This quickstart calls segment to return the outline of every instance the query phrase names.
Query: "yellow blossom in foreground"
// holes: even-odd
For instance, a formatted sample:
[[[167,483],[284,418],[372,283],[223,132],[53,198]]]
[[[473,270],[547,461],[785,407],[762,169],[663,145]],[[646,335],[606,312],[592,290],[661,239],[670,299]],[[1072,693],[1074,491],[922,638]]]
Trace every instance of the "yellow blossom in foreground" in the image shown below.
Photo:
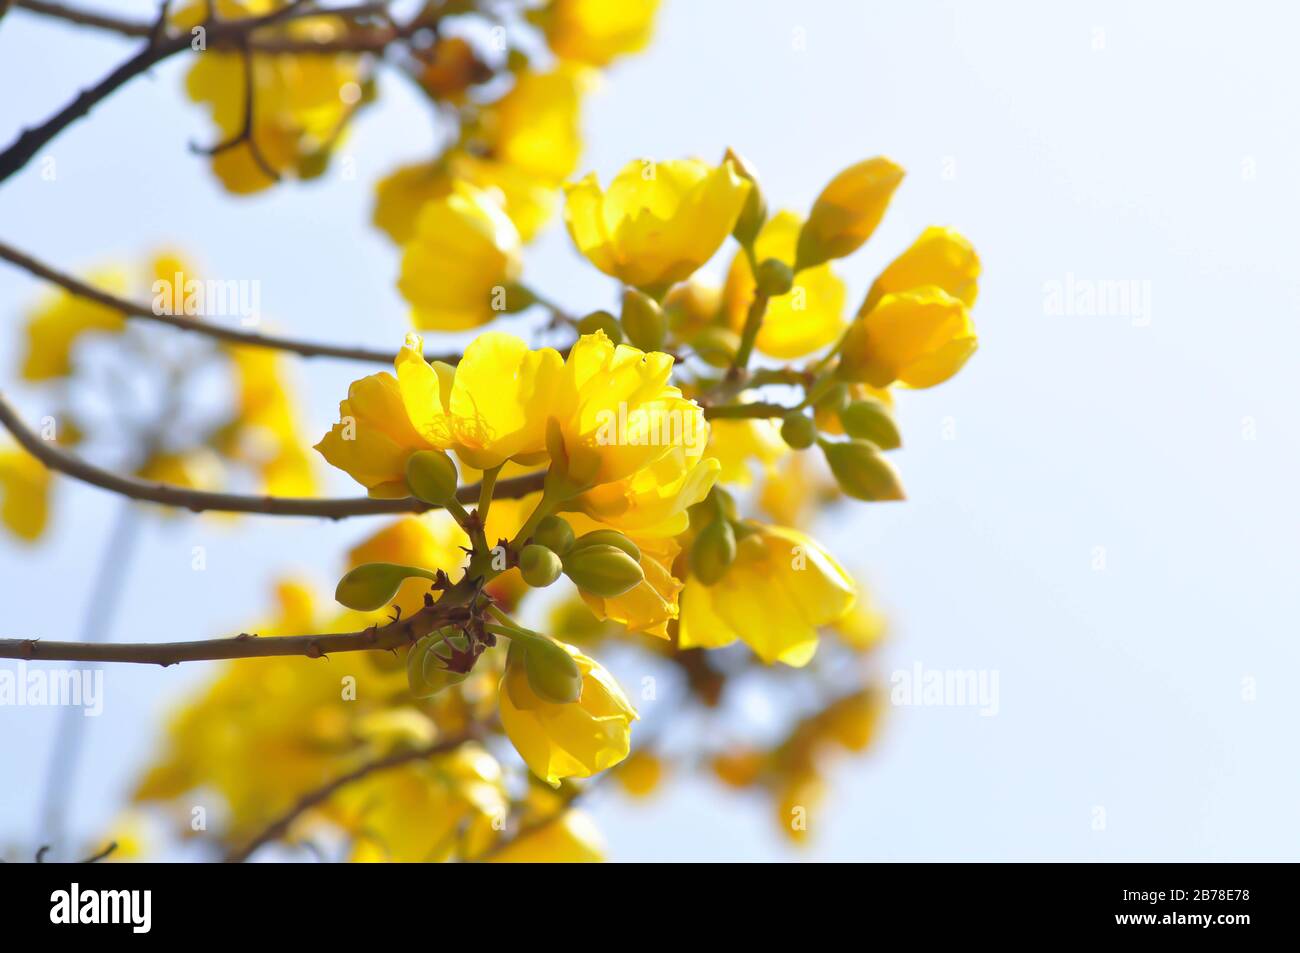
[[[925,230],[917,240],[882,271],[873,284],[857,315],[865,315],[887,294],[909,291],[933,285],[961,300],[970,308],[975,303],[981,266],[978,256],[969,241],[951,228],[932,226]]]
[[[447,196],[426,203],[418,218],[414,235],[404,249],[398,288],[412,306],[412,321],[416,327],[449,330],[462,330],[485,324],[499,315],[506,305],[506,291],[517,281],[522,270],[522,243],[518,231],[502,207],[496,194],[458,181]]]
[[[571,236],[579,251],[602,271],[630,285],[645,288],[662,287],[685,279],[711,258],[730,233],[745,202],[750,184],[739,176],[729,162],[713,168],[697,159],[656,162],[633,160],[618,173],[607,190],[602,190],[594,173],[566,187],[565,219]]]
[[[559,818],[542,824],[501,849],[489,853],[486,859],[496,863],[598,863],[604,860],[605,843],[601,834],[589,815],[577,809],[567,809]]]
[[[800,270],[851,254],[869,238],[881,220],[892,196],[905,174],[903,169],[887,158],[877,157],[856,164],[837,174],[819,195],[799,235],[795,269]]]
[[[866,314],[855,320],[846,334],[841,354],[840,375],[846,379],[862,381],[876,387],[884,387],[897,381],[915,388],[934,386],[952,377],[974,353],[978,344],[975,329],[965,303],[935,286],[886,295]]]
[[[845,286],[828,264],[802,269],[795,275],[792,289],[786,294],[771,298],[756,343],[758,350],[773,357],[784,359],[802,357],[837,340],[844,328]],[[758,261],[774,258],[793,266],[801,222],[799,215],[783,210],[768,220],[755,241],[754,250]],[[739,333],[743,327],[757,287],[746,255],[742,251],[733,259],[723,292],[730,325]]]
[[[48,518],[48,500],[51,476],[46,467],[24,450],[14,447],[0,449],[0,521],[18,538],[28,542],[37,540],[45,529]]]
[[[507,736],[533,773],[555,787],[566,777],[589,777],[622,761],[629,752],[631,723],[638,714],[612,676],[599,664],[565,643],[559,643],[575,659],[582,677],[581,695],[577,703],[557,704],[542,700],[531,688],[523,665],[508,665],[500,685],[499,700],[501,721]]]
[[[793,529],[761,525],[738,541],[735,561],[715,586],[706,586],[692,578],[682,594],[678,637],[681,648],[717,648],[741,638],[769,665],[779,661],[797,667],[809,663],[818,645],[818,627],[834,622],[848,612],[855,602],[856,586],[844,569],[815,540]]]
[[[417,220],[425,204],[451,194],[455,181],[462,180],[480,189],[497,191],[502,198],[504,210],[516,227],[522,241],[528,242],[535,236],[554,212],[558,189],[548,182],[514,166],[460,151],[455,151],[435,161],[417,163],[399,168],[377,183],[372,222],[399,245],[405,245],[415,236]]]
[[[28,317],[26,328],[26,347],[22,362],[21,376],[24,380],[36,382],[67,376],[71,371],[71,354],[74,346],[83,335],[94,332],[116,334],[125,329],[125,316],[119,312],[61,289],[50,296]],[[119,296],[126,293],[129,284],[124,273],[116,269],[93,272],[87,279],[87,283],[103,291]]]
[[[595,66],[604,66],[618,56],[639,51],[649,43],[659,0],[555,0],[547,7],[542,9],[537,16],[552,50],[561,58],[579,61]]]

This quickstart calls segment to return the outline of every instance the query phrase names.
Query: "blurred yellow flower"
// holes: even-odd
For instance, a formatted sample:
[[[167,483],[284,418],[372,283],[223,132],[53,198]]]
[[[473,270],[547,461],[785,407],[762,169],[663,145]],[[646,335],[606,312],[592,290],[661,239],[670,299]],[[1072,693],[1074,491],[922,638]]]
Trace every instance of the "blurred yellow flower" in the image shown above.
[[[500,764],[478,744],[467,743],[444,755],[395,770],[378,773],[358,784],[346,786],[325,813],[353,835],[353,862],[441,862],[456,858],[470,859],[485,851],[496,837],[509,809]]]
[[[502,196],[504,210],[516,227],[523,242],[531,241],[554,212],[559,188],[523,170],[505,163],[456,150],[432,162],[417,163],[396,169],[376,185],[376,198],[372,221],[398,245],[406,245],[415,236],[417,220],[425,204],[451,194],[455,181],[462,180],[483,190],[496,190]]]
[[[347,565],[349,569],[368,563],[390,563],[445,570],[450,574],[465,561],[465,553],[460,547],[467,542],[465,535],[446,511],[439,511],[401,517],[356,545],[347,553]],[[430,590],[427,578],[405,578],[394,597],[383,609],[375,613],[376,618],[391,615],[388,606],[395,605],[408,617],[423,606],[424,595]]]
[[[465,182],[455,182],[449,194],[426,203],[419,214],[414,235],[404,248],[398,288],[412,307],[412,324],[421,329],[462,330],[486,324],[507,307],[507,294],[522,273],[522,244],[519,232],[502,207],[497,193],[479,189]]]
[[[637,718],[636,711],[613,678],[601,665],[565,643],[559,643],[575,659],[582,677],[581,695],[577,703],[559,704],[544,701],[532,690],[523,664],[509,664],[501,682],[499,696],[500,716],[506,734],[532,772],[555,788],[564,777],[589,777],[622,761],[629,752],[631,722]]]
[[[30,543],[39,538],[47,525],[51,474],[37,459],[18,447],[0,447],[0,521],[18,538]]]
[[[857,588],[851,578],[826,550],[805,534],[785,527],[759,526],[738,541],[735,560],[715,586],[705,586],[695,579],[689,580],[682,595],[678,637],[680,647],[717,648],[741,638],[769,665],[779,661],[797,668],[810,662],[818,645],[818,627],[836,621],[853,607]]]
[[[978,343],[974,326],[965,303],[937,287],[924,287],[916,290],[885,295],[872,309],[852,323],[843,343],[839,373],[843,378],[864,382],[876,387],[884,387],[898,381],[916,389],[934,386],[952,377],[976,350]]]
[[[976,299],[981,266],[978,256],[969,241],[951,228],[932,226],[926,229],[917,240],[882,271],[873,284],[857,315],[865,315],[887,294],[909,291],[929,286],[937,287],[972,307]]]
[[[615,772],[615,778],[626,792],[634,797],[641,798],[649,796],[660,786],[665,772],[662,760],[652,753],[645,751],[637,751],[630,755]]]
[[[819,195],[799,235],[795,267],[796,271],[849,255],[867,240],[880,222],[892,196],[905,174],[903,169],[887,158],[877,157],[860,162],[838,173]]]
[[[798,271],[790,292],[770,299],[756,343],[758,350],[773,357],[784,359],[802,357],[838,339],[844,328],[845,286],[828,263]],[[801,223],[799,215],[783,210],[768,220],[755,241],[754,250],[758,261],[774,258],[788,265],[793,265]],[[746,255],[740,251],[733,259],[724,290],[724,299],[730,325],[738,332],[742,329],[757,287]]]
[[[286,496],[312,496],[318,490],[311,457],[306,453],[291,389],[285,378],[285,362],[275,351],[266,348],[236,346],[228,348],[235,384],[235,415],[219,436],[219,444],[223,452],[256,470],[265,493]]]
[[[604,860],[605,842],[595,824],[585,812],[575,809],[567,809],[556,819],[542,822],[512,842],[488,854],[487,861],[498,863],[598,863]]]
[[[26,347],[22,362],[21,376],[26,381],[39,382],[67,376],[72,371],[71,358],[73,347],[83,335],[94,332],[113,334],[120,333],[125,327],[125,317],[122,313],[60,289],[46,298],[28,317],[26,325]],[[87,283],[105,292],[120,296],[128,291],[128,279],[123,271],[116,269],[105,269],[89,274]]]
[[[594,172],[566,188],[565,220],[578,251],[602,271],[630,285],[654,290],[685,279],[711,258],[730,233],[745,202],[750,183],[739,177],[730,162],[713,168],[698,160],[672,160],[659,163],[636,159],[623,167],[606,190],[602,190]]]
[[[582,145],[579,120],[582,96],[595,80],[594,72],[580,67],[562,64],[553,71],[543,74],[525,71],[517,76],[514,87],[499,100],[484,111],[483,124],[488,156],[531,175],[557,183],[571,175],[576,168]]]
[[[549,47],[561,58],[583,62],[595,66],[605,66],[616,57],[643,49],[650,39],[659,0],[555,0],[546,7],[540,9],[536,16],[545,33]]]

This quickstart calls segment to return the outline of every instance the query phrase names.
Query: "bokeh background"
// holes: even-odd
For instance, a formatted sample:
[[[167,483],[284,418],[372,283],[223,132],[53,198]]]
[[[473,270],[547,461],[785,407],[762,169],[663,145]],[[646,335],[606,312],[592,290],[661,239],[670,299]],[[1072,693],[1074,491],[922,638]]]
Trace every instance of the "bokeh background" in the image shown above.
[[[770,806],[703,781],[677,780],[647,803],[600,791],[590,801],[616,859],[1294,859],[1300,847],[1300,771],[1292,752],[1298,713],[1299,423],[1300,281],[1294,223],[1300,216],[1300,137],[1294,119],[1296,9],[1284,3],[784,2],[762,0],[666,0],[651,50],[618,62],[585,109],[585,166],[607,178],[631,156],[715,158],[733,144],[758,167],[771,204],[805,210],[832,173],[864,156],[887,153],[910,172],[874,239],[841,269],[859,300],[873,275],[929,223],[953,225],[973,241],[986,266],[975,316],[982,348],[960,376],[940,387],[899,397],[907,504],[860,507],[822,537],[866,581],[892,621],[880,674],[913,667],[997,671],[1000,709],[890,706],[871,752],[839,766],[807,847],[792,847],[770,823]],[[262,278],[262,310],[280,330],[320,340],[393,346],[408,327],[391,246],[368,225],[374,180],[431,149],[434,133],[412,89],[382,75],[382,106],[363,114],[344,149],[354,178],[337,162],[321,182],[229,199],[186,143],[210,137],[204,116],[181,95],[181,61],[135,82],[49,146],[59,174],[46,182],[32,166],[0,188],[0,237],[70,270],[181,247],[211,276]],[[331,587],[343,551],[374,529],[364,522],[150,520],[112,636],[149,641],[226,635],[266,609],[271,578],[295,570]],[[0,538],[0,637],[74,638],[118,499],[61,479],[52,532],[34,549]],[[75,832],[88,839],[116,816],[170,709],[211,672],[195,666],[107,668],[105,714],[92,722],[72,799]],[[127,43],[12,11],[0,25],[0,126],[4,139],[51,112],[127,55]],[[0,845],[32,845],[56,710],[0,708]],[[556,221],[528,257],[531,281],[579,310],[613,304],[614,284],[582,265]],[[32,419],[42,412],[36,394],[13,386],[19,318],[43,290],[34,278],[0,266],[0,382]],[[1138,281],[1150,294],[1149,315],[1052,314],[1049,288],[1073,281]],[[313,434],[325,431],[356,366],[324,361],[297,365]],[[327,492],[353,493],[345,475],[322,471]],[[745,716],[759,722],[780,717],[756,696]],[[103,7],[148,16],[153,5],[122,0]],[[191,571],[192,547],[206,547],[207,571]]]

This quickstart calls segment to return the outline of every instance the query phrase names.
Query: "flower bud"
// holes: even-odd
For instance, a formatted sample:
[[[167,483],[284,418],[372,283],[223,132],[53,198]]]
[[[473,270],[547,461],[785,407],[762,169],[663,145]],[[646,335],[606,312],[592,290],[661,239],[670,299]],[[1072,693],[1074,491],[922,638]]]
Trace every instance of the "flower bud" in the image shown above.
[[[549,586],[558,579],[562,571],[562,564],[559,556],[549,548],[534,543],[524,547],[519,556],[519,567],[524,580],[530,587],[541,588]]]
[[[796,411],[786,415],[783,419],[780,432],[783,439],[792,449],[801,450],[810,447],[816,439],[817,429],[813,420],[804,413]]]
[[[335,600],[348,608],[360,611],[373,611],[381,608],[392,600],[404,580],[409,577],[422,577],[434,580],[434,574],[422,569],[393,563],[370,563],[356,567],[343,576],[336,588]]]
[[[730,162],[737,175],[749,183],[749,188],[744,205],[731,234],[743,246],[751,246],[757,237],[767,217],[766,203],[755,170],[747,161],[729,147],[724,155],[724,162]]]
[[[411,454],[407,460],[405,470],[407,485],[415,496],[425,502],[443,506],[454,498],[457,490],[458,476],[455,464],[447,453],[439,450],[422,450]]]
[[[706,585],[712,585],[721,579],[736,557],[736,538],[730,523],[725,519],[718,518],[708,525],[697,535],[691,551],[691,568],[696,578]]]
[[[475,664],[478,655],[466,634],[455,626],[447,626],[423,637],[408,651],[407,664],[408,685],[416,698],[426,698],[465,679]]]
[[[651,297],[636,289],[627,289],[623,294],[621,323],[623,331],[632,345],[644,351],[658,351],[663,347],[667,332],[667,321],[659,304]]]
[[[729,329],[717,326],[712,326],[704,329],[691,340],[691,348],[702,361],[711,366],[721,368],[728,367],[740,345],[739,335]]]
[[[852,402],[838,415],[848,437],[867,440],[883,450],[898,449],[901,445],[901,436],[890,409],[882,402],[873,398],[868,398]]]
[[[850,254],[864,243],[879,223],[895,190],[904,176],[904,171],[889,159],[878,157],[853,165],[835,176],[818,197],[798,237],[795,272]]]
[[[580,335],[594,334],[598,331],[603,331],[615,345],[623,341],[623,333],[617,319],[610,312],[603,310],[597,310],[587,315],[578,321],[577,328]]]
[[[592,531],[585,534],[576,541],[573,547],[574,549],[594,545],[609,545],[619,549],[626,553],[634,560],[639,561],[641,556],[639,548],[632,540],[617,530],[606,529]]]
[[[790,266],[776,258],[768,258],[760,262],[755,278],[758,290],[769,297],[777,297],[788,293],[793,285],[793,272]]]
[[[572,656],[560,645],[545,637],[529,638],[523,645],[524,664],[528,683],[533,692],[545,701],[557,704],[569,704],[580,700],[582,689],[582,675]]]
[[[542,519],[533,534],[533,542],[550,550],[554,553],[562,556],[568,552],[574,544],[575,538],[573,529],[567,521],[558,516],[551,515]]]
[[[598,544],[574,548],[563,560],[563,570],[580,589],[603,598],[614,598],[634,588],[644,580],[644,573],[638,562],[625,551],[612,545]]]
[[[854,439],[844,442],[822,441],[821,445],[827,461],[838,484],[844,493],[857,499],[868,501],[892,501],[905,499],[899,476],[892,465],[883,457],[875,445],[865,440]]]
[[[818,410],[836,413],[841,411],[849,404],[851,396],[847,384],[830,377],[824,377],[813,388],[809,395],[810,400]]]

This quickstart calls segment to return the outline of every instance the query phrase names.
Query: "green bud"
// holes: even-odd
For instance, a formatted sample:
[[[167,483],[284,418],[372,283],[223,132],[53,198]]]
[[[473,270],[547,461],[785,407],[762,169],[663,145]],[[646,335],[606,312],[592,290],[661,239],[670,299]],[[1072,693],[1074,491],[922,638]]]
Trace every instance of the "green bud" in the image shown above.
[[[634,542],[619,531],[607,529],[593,531],[585,534],[577,540],[572,548],[576,549],[593,545],[609,545],[619,549],[626,553],[634,560],[639,561],[641,557],[640,550]]]
[[[444,505],[455,497],[458,480],[456,466],[448,454],[438,450],[424,450],[415,452],[408,457],[405,470],[407,483],[413,494],[425,502],[437,505]]]
[[[296,171],[299,179],[307,181],[321,177],[327,171],[331,156],[330,149],[326,148],[304,154],[298,159]]]
[[[732,234],[742,246],[750,246],[756,239],[766,219],[767,212],[765,200],[755,171],[747,161],[729,147],[724,155],[724,161],[730,161],[737,174],[751,184],[745,203],[733,229]]]
[[[402,582],[408,577],[421,577],[433,580],[435,575],[425,570],[403,565],[387,563],[370,563],[354,568],[342,577],[336,588],[335,600],[348,608],[360,611],[375,611],[388,604],[396,594]]]
[[[884,451],[901,447],[901,436],[890,409],[881,401],[869,398],[853,402],[840,413],[840,419],[846,433],[851,437],[869,441]]]
[[[820,380],[812,389],[809,395],[811,402],[819,409],[837,413],[847,407],[850,402],[851,396],[848,386],[845,382],[829,377]]]
[[[616,318],[609,311],[599,310],[591,313],[580,319],[577,325],[577,329],[581,335],[593,334],[597,331],[603,331],[615,345],[623,341],[623,332]]]
[[[693,545],[691,555],[691,567],[696,577],[706,585],[712,585],[721,579],[736,557],[736,541],[735,534],[729,522],[724,519],[717,519],[702,530],[697,536]]]
[[[536,543],[524,546],[519,558],[519,567],[524,580],[530,587],[541,588],[549,586],[558,579],[562,571],[562,564],[559,556],[550,549]]]
[[[780,431],[783,439],[791,448],[799,450],[805,449],[811,446],[817,437],[817,429],[813,419],[801,412],[796,411],[786,415],[783,420]]]
[[[691,348],[702,361],[711,366],[721,368],[728,367],[740,345],[739,335],[729,329],[717,326],[711,326],[704,329],[691,340]]]
[[[756,284],[760,292],[771,297],[781,296],[788,293],[792,289],[794,276],[792,269],[785,263],[775,258],[768,258],[760,262],[755,276]]]
[[[574,532],[570,524],[562,517],[551,515],[542,519],[533,534],[533,542],[548,549],[561,556],[567,553],[573,547],[575,539]]]
[[[562,646],[545,637],[529,638],[524,644],[524,662],[528,683],[533,692],[544,700],[556,704],[569,704],[579,701],[583,685],[581,671],[573,658]]]
[[[876,445],[864,440],[854,439],[844,442],[821,441],[826,459],[841,489],[849,496],[866,501],[888,501],[903,500],[905,496],[897,472],[879,451]]]
[[[638,562],[623,550],[612,545],[598,544],[574,548],[563,560],[563,570],[580,589],[599,597],[612,598],[627,592],[643,581],[644,573]]]
[[[448,687],[463,681],[472,669],[474,660],[469,641],[465,634],[455,627],[445,627],[423,637],[414,644],[408,652],[407,663],[408,684],[413,695],[418,698],[429,697]]]
[[[663,347],[667,332],[667,322],[661,307],[654,299],[642,292],[635,289],[627,289],[623,294],[621,324],[629,343],[645,352],[658,351]]]

